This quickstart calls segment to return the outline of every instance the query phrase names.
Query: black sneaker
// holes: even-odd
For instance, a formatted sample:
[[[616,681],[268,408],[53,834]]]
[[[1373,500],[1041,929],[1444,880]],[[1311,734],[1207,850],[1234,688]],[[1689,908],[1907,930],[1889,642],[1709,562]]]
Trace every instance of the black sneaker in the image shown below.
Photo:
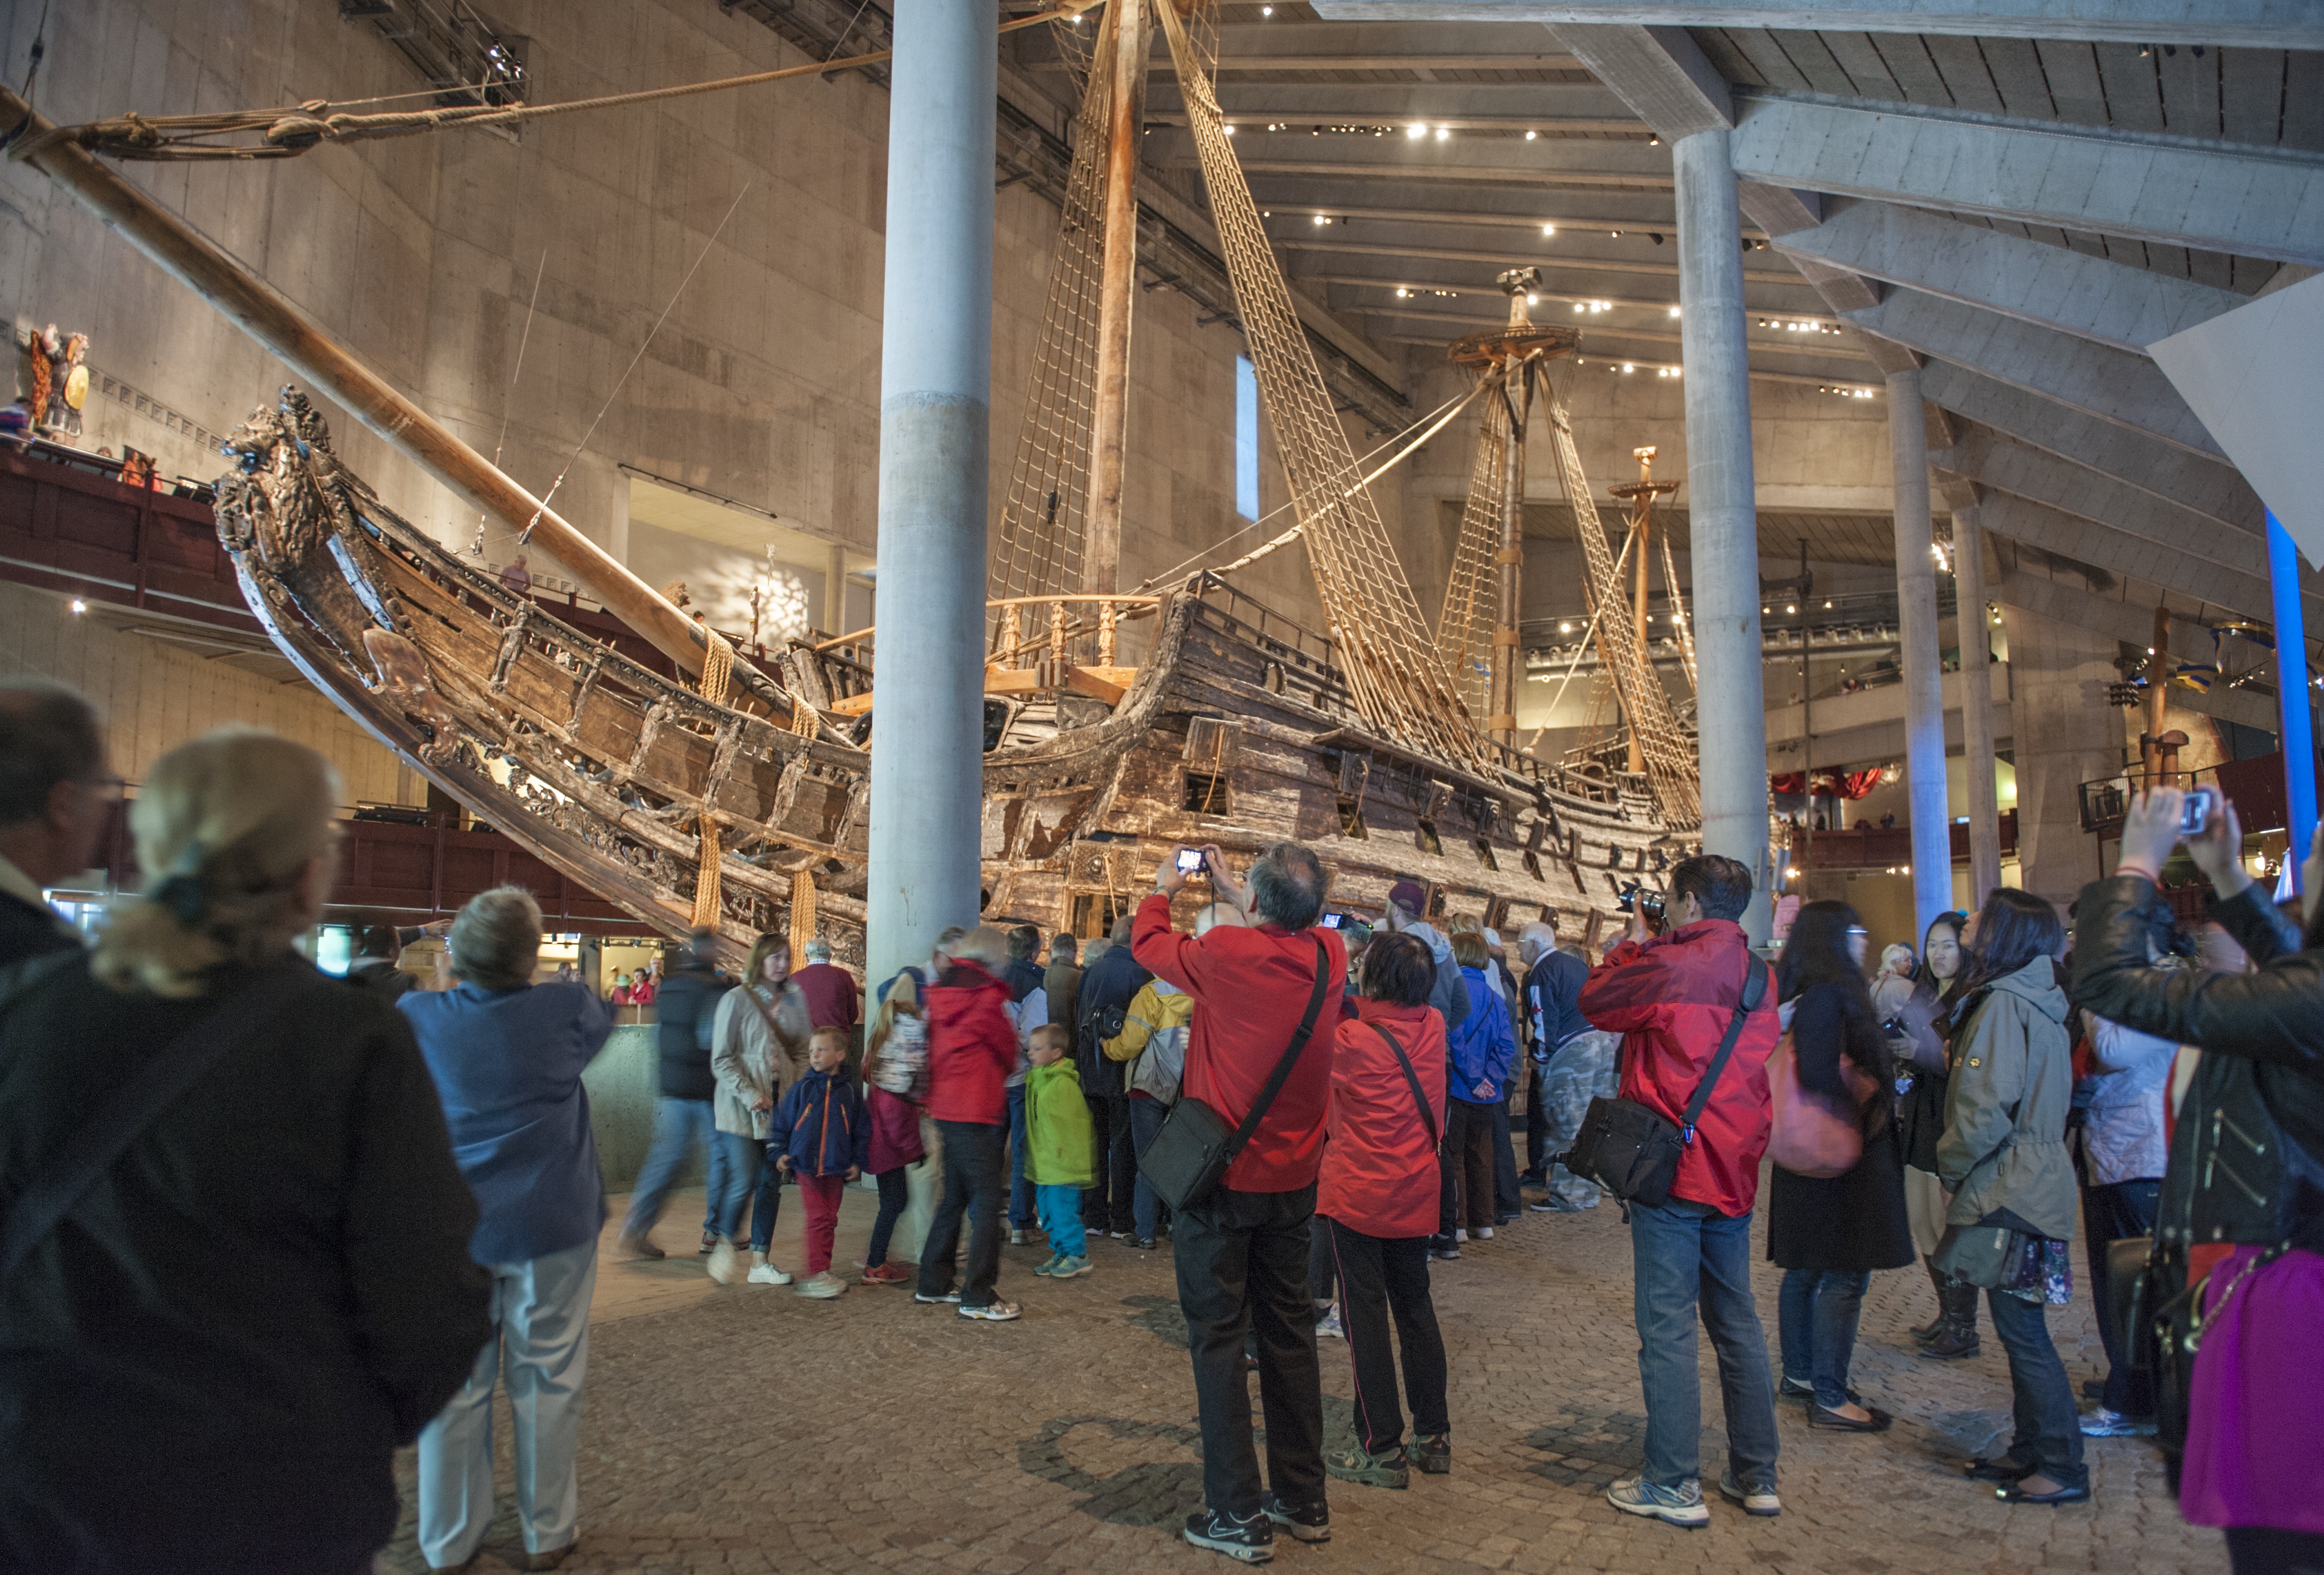
[[[1309,1505],[1292,1506],[1284,1505],[1273,1492],[1268,1492],[1262,1501],[1262,1514],[1266,1520],[1288,1531],[1295,1539],[1304,1543],[1320,1543],[1330,1541],[1328,1505],[1321,1501]]]
[[[1449,1433],[1422,1435],[1416,1432],[1407,1442],[1406,1454],[1409,1463],[1425,1474],[1449,1474],[1452,1468]]]
[[[1191,1545],[1216,1552],[1247,1563],[1263,1563],[1272,1561],[1273,1528],[1264,1512],[1243,1520],[1207,1509],[1186,1517],[1183,1533],[1184,1540]]]
[[[1157,1246],[1156,1238],[1151,1237],[1135,1238],[1133,1246],[1139,1250],[1146,1251],[1154,1251]]]

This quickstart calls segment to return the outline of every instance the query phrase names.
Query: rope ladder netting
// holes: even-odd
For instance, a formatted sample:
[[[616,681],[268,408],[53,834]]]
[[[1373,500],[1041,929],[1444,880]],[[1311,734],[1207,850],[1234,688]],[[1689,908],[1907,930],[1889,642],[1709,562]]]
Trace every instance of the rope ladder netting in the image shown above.
[[[1368,722],[1391,737],[1474,771],[1487,768],[1482,740],[1446,669],[1368,487],[1345,488],[1337,478],[1359,473],[1351,446],[1334,408],[1233,150],[1214,91],[1174,5],[1156,7],[1167,37],[1245,337],[1303,533],[1316,585],[1354,703]]]
[[[1487,390],[1486,408],[1480,417],[1474,459],[1436,632],[1437,653],[1472,714],[1483,715],[1489,707],[1489,640],[1498,610],[1498,578],[1494,571],[1506,487],[1506,464],[1512,438],[1494,387]],[[1498,385],[1506,382],[1504,370],[1489,367],[1481,377],[1485,384]]]

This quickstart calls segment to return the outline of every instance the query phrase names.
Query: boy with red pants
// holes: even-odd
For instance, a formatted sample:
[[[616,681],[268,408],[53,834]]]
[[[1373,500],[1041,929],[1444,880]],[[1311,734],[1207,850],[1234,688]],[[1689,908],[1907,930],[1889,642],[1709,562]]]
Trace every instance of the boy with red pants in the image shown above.
[[[805,1274],[796,1293],[810,1298],[829,1299],[843,1294],[847,1284],[830,1270],[838,1213],[846,1183],[858,1178],[868,1157],[870,1130],[861,1094],[844,1070],[850,1038],[844,1028],[816,1029],[810,1042],[809,1069],[787,1092],[771,1120],[767,1149],[779,1171],[798,1181],[804,1211]]]

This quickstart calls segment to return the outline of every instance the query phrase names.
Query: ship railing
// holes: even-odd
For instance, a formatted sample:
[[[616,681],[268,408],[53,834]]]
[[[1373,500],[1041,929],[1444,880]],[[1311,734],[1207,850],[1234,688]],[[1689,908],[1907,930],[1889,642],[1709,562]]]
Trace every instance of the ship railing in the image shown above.
[[[985,657],[987,694],[1030,693],[1038,690],[1074,690],[1111,702],[1119,699],[1137,673],[1120,661],[1122,625],[1157,615],[1167,598],[1149,594],[1049,593],[988,599],[986,608],[990,636]],[[859,713],[870,705],[875,661],[876,625],[832,637],[799,642],[818,662],[831,697],[831,709],[843,714]]]

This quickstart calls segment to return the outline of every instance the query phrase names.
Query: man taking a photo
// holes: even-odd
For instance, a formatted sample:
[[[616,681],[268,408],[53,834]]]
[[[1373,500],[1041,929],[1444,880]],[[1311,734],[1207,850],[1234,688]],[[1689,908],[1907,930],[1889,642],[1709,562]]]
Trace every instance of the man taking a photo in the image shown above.
[[[1777,1440],[1766,1347],[1750,1287],[1750,1228],[1760,1161],[1770,1139],[1771,1114],[1766,1063],[1780,1035],[1775,991],[1765,985],[1683,1151],[1669,1199],[1659,1207],[1629,1204],[1635,1268],[1634,1306],[1647,1422],[1642,1473],[1613,1483],[1607,1496],[1618,1509],[1685,1527],[1709,1521],[1700,1483],[1701,1401],[1695,1329],[1698,1311],[1715,1348],[1726,1413],[1729,1463],[1719,1488],[1752,1515],[1775,1515]],[[1632,913],[1628,936],[1610,949],[1580,993],[1579,1008],[1593,1027],[1624,1035],[1618,1095],[1679,1126],[1739,1010],[1750,970],[1764,970],[1738,923],[1753,891],[1751,873],[1735,859],[1703,854],[1680,861],[1672,873],[1663,934],[1650,934],[1641,913]]]

